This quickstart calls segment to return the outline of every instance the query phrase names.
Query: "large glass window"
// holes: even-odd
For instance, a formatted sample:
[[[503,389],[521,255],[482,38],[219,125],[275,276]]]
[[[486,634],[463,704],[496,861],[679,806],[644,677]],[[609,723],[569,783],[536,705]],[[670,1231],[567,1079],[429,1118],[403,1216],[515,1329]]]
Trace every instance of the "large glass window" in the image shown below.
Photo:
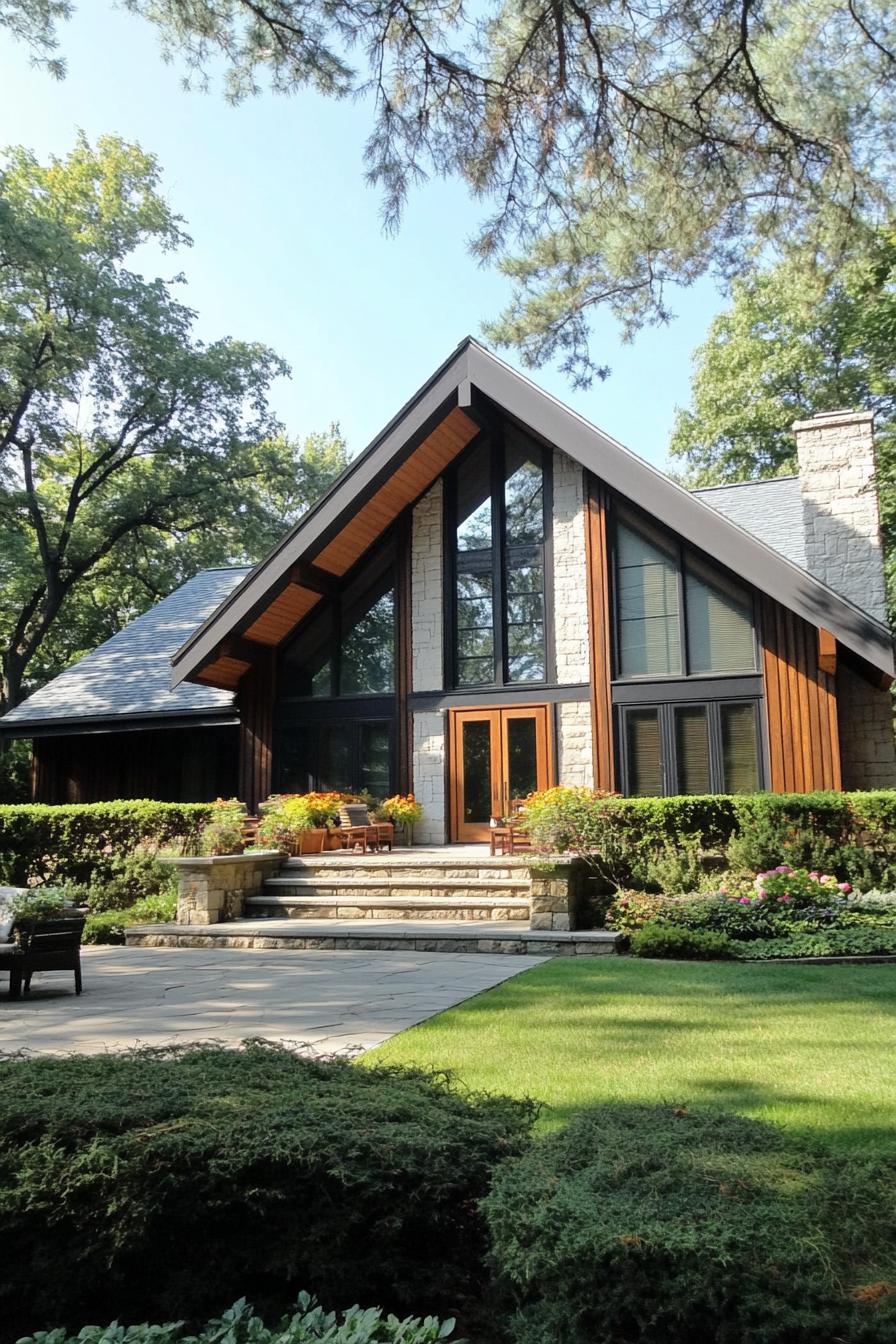
[[[455,476],[454,573],[455,685],[466,686],[545,681],[547,674],[545,623],[545,471],[542,449],[509,427],[503,444],[480,443],[462,462]]]
[[[757,663],[752,597],[747,589],[650,525],[622,511],[616,527],[615,556],[616,656],[617,676],[622,679],[674,677],[755,672]]]
[[[758,700],[744,701],[710,701],[699,704],[666,703],[652,706],[623,706],[619,711],[621,718],[621,773],[624,793],[636,796],[684,795],[752,792],[762,787]]]
[[[392,766],[392,741],[393,725],[391,720],[354,719],[325,721],[307,719],[283,726],[278,733],[277,788],[284,792],[328,791],[367,792],[381,800],[393,791]]]
[[[344,696],[391,693],[395,686],[395,624],[394,591],[389,578],[387,590],[372,599],[364,611],[354,619],[350,616],[348,625],[343,634],[339,654],[339,693]]]
[[[327,601],[305,624],[284,653],[281,665],[280,698],[311,697],[323,699],[393,694],[395,689],[396,625],[394,580],[391,566],[372,582],[368,576],[356,582],[337,598]]]

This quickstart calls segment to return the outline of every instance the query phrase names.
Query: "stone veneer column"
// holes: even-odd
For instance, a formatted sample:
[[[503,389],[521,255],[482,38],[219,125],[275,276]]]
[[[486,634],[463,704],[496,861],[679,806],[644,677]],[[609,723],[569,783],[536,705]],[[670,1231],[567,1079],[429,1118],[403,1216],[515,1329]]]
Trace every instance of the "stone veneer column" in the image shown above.
[[[555,450],[553,457],[553,562],[556,681],[561,685],[588,683],[590,679],[588,601],[588,582],[585,531],[584,475],[582,467],[560,450]]]
[[[890,692],[876,688],[860,677],[840,661],[837,672],[837,693],[842,785],[844,790],[890,788],[896,787],[896,741],[893,729],[893,698]]]
[[[822,414],[794,424],[802,495],[807,568],[827,585],[879,620],[887,619],[878,498],[875,480],[873,413],[844,411]]]
[[[413,715],[413,792],[424,809],[424,817],[414,830],[415,844],[443,844],[446,838],[445,762],[446,758],[446,716],[438,712],[418,712]]]
[[[443,686],[443,544],[442,532],[443,487],[440,479],[414,508],[412,527],[411,596],[412,691],[441,690]]]
[[[580,701],[559,704],[558,782],[563,785],[594,787],[593,757],[592,715],[590,701]]]

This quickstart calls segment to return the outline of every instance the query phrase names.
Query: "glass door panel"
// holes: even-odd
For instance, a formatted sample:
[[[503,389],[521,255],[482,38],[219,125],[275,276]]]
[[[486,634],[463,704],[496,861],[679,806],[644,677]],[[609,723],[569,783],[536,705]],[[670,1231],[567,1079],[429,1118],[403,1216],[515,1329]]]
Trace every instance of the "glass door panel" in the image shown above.
[[[492,725],[488,719],[466,721],[462,726],[462,768],[464,784],[462,821],[466,824],[488,824],[492,813]]]
[[[548,711],[546,706],[531,706],[517,709],[452,710],[451,751],[452,801],[451,838],[460,842],[488,841],[491,819],[510,815],[513,801],[548,786],[550,778]]]

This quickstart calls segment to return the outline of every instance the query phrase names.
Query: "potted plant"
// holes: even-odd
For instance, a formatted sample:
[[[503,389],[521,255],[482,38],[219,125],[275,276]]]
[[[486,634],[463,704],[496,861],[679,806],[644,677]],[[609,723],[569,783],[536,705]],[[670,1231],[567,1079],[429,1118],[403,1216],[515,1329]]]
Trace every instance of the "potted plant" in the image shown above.
[[[398,795],[385,799],[378,809],[377,815],[384,820],[391,821],[397,830],[404,833],[404,843],[410,847],[413,843],[414,826],[420,821],[423,815],[423,806],[415,798],[412,792],[407,795]]]
[[[297,855],[304,852],[321,852],[321,841],[315,847],[313,839],[307,835],[312,829],[312,819],[305,795],[273,795],[260,808],[261,817],[256,840],[259,846],[280,849],[291,855]]]
[[[242,853],[245,848],[243,828],[246,815],[246,806],[235,798],[225,800],[218,798],[212,806],[211,818],[201,830],[199,838],[199,853],[204,856],[219,856]]]

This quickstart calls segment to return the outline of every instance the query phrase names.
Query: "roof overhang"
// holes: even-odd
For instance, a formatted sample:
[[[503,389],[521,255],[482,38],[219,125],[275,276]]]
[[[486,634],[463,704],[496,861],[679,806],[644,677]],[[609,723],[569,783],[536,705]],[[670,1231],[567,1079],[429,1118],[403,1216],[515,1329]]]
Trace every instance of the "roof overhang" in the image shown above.
[[[464,341],[307,514],[179,650],[172,660],[172,686],[186,679],[234,689],[261,649],[278,645],[407,506],[421,496],[480,430],[473,406],[480,395],[548,443],[570,455],[612,489],[648,511],[657,520],[815,626],[831,631],[846,648],[891,678],[896,670],[890,630],[689,492],[468,338]]]
[[[40,718],[11,721],[7,727],[5,718],[0,718],[0,737],[9,740],[32,740],[42,738],[143,731],[155,729],[207,728],[239,726],[239,717],[235,708],[227,711],[199,710],[165,714],[152,713],[111,716],[75,716],[58,719]]]

